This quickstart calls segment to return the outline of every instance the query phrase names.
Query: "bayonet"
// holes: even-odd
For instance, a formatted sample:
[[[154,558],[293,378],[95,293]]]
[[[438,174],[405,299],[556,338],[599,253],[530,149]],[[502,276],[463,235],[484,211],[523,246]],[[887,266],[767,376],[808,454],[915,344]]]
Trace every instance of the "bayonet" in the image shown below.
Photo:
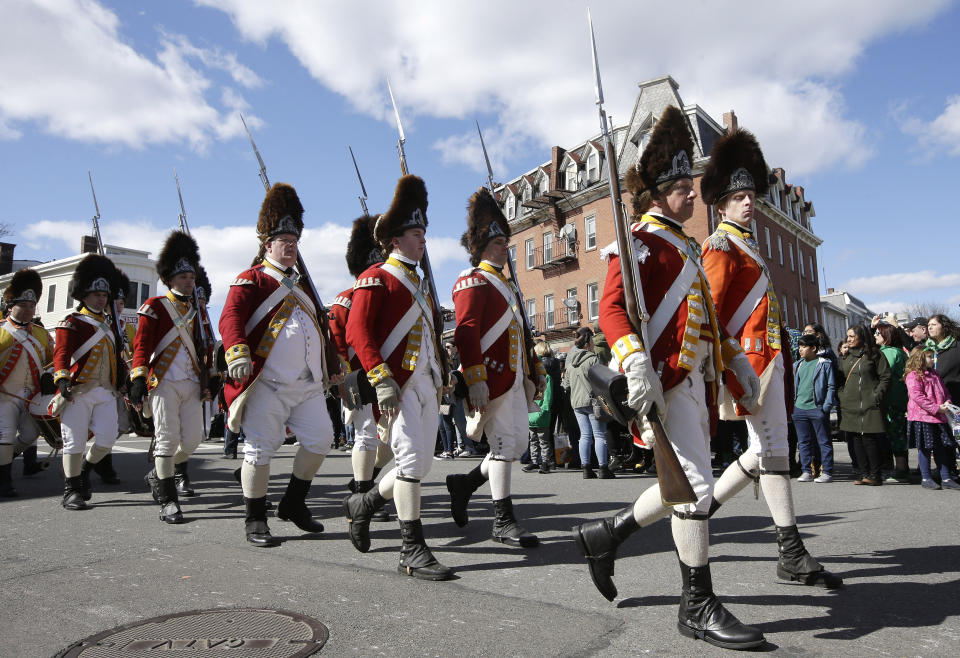
[[[190,232],[187,222],[187,218],[181,190],[179,180],[176,169],[174,169],[174,173],[180,207],[181,211],[179,215],[180,230],[185,233],[189,234]]]
[[[475,120],[487,169],[488,175],[488,186],[491,193],[495,198],[494,184],[492,166],[486,149],[481,129],[477,120]]]
[[[240,117],[258,162],[259,168],[259,176],[266,190],[269,191],[271,186],[267,175],[267,171],[263,160],[256,145],[253,137],[247,126],[241,112]]]
[[[397,104],[394,97],[391,86],[388,79],[387,83],[388,91],[395,115],[399,138],[397,148],[400,161],[402,174],[407,176],[408,172],[404,146],[405,144],[405,135],[399,113]]]
[[[348,146],[355,169],[358,180],[361,188],[362,196],[358,197],[365,216],[369,216],[366,200],[368,198],[362,178],[351,146]]]

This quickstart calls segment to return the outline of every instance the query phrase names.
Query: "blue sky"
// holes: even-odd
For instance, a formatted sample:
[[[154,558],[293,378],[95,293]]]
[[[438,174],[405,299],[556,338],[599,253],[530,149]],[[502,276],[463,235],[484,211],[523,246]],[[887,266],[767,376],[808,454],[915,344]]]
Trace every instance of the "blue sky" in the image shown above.
[[[458,245],[468,196],[486,180],[473,121],[482,123],[498,180],[513,177],[548,159],[551,145],[573,146],[597,133],[584,3],[300,2],[268,3],[252,0],[145,1],[7,0],[0,9],[0,164],[4,202],[0,220],[13,226],[17,258],[53,259],[75,253],[93,211],[85,171],[93,170],[107,242],[153,250],[176,224],[178,209],[172,169],[178,169],[191,225],[214,281],[214,305],[221,303],[230,279],[248,264],[256,247],[253,229],[263,192],[237,112],[244,112],[273,180],[294,183],[307,210],[303,249],[322,295],[331,297],[350,283],[342,258],[351,222],[360,212],[359,191],[347,148],[352,145],[367,187],[371,212],[385,210],[397,180],[396,134],[384,80],[391,79],[405,123],[410,170],[425,178],[429,193],[429,244],[443,302],[467,257]],[[802,185],[815,208],[814,231],[825,240],[819,258],[828,286],[847,288],[879,311],[922,301],[960,304],[954,198],[960,153],[960,83],[947,66],[957,59],[960,5],[942,0],[804,3],[802,12],[751,1],[689,3],[681,20],[659,2],[609,1],[592,7],[609,111],[617,123],[627,120],[639,81],[672,73],[686,103],[698,103],[717,120],[730,107],[759,138],[771,165],[785,167],[789,182]],[[675,26],[683,31],[643,39],[638,25]]]

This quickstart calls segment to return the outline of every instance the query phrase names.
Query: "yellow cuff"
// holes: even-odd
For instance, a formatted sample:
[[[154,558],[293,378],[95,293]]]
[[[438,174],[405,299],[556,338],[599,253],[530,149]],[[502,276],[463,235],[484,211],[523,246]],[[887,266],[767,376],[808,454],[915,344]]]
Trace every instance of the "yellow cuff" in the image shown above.
[[[368,380],[372,386],[376,386],[386,378],[392,377],[392,373],[388,365],[384,362],[367,372],[367,376]]]
[[[744,353],[738,341],[735,338],[729,337],[720,344],[721,358],[725,368],[737,354]]]
[[[241,343],[239,343],[225,350],[225,359],[228,364],[236,359],[244,357],[250,358],[250,349],[248,345]]]
[[[480,381],[486,381],[487,377],[486,366],[483,364],[479,364],[468,368],[463,371],[464,379],[468,387]]]
[[[68,369],[63,369],[54,372],[53,375],[55,383],[62,379],[70,377],[70,373]]]
[[[148,373],[148,368],[144,366],[134,368],[130,370],[129,379],[132,381],[138,377],[146,377]]]
[[[618,362],[621,363],[631,354],[638,352],[644,352],[644,348],[639,338],[636,334],[629,334],[617,340],[611,348],[614,355]]]
[[[338,355],[341,366],[341,370],[343,374],[347,374],[351,372],[351,368],[349,362],[345,359],[342,356]]]

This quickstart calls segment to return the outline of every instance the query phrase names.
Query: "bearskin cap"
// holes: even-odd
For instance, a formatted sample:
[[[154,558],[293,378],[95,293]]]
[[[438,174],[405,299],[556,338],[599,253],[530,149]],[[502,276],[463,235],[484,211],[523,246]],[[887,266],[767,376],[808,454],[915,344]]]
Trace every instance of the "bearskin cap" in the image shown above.
[[[413,175],[405,175],[399,179],[392,203],[389,209],[377,219],[374,229],[374,239],[388,249],[392,238],[402,235],[406,230],[413,228],[421,228],[425,230],[428,224],[426,212],[427,208],[427,192],[423,179]]]
[[[71,297],[76,300],[82,302],[85,296],[93,292],[106,292],[110,299],[114,299],[120,286],[119,270],[109,258],[95,254],[88,254],[78,264],[75,270],[69,286]]]
[[[674,106],[668,106],[655,125],[648,144],[644,149],[638,166],[630,170],[626,178],[626,186],[633,196],[635,212],[640,195],[646,191],[654,195],[661,184],[684,178],[693,178],[692,168],[693,156],[693,140],[690,133],[687,120],[681,110]]]
[[[743,190],[753,190],[759,196],[767,192],[769,177],[764,156],[754,135],[748,131],[738,129],[720,138],[713,146],[709,160],[700,183],[702,200],[708,204],[715,204],[728,194]]]
[[[10,282],[4,291],[2,296],[3,302],[7,305],[12,305],[21,302],[38,302],[41,296],[43,287],[40,275],[33,269],[26,268],[18,271],[12,277]]]
[[[471,255],[471,264],[476,267],[481,261],[482,253],[490,241],[497,237],[504,237],[509,240],[511,233],[508,221],[496,200],[487,188],[481,187],[471,197],[468,205],[467,230],[461,237],[460,243]]]
[[[206,270],[203,266],[198,264],[195,283],[195,289],[197,297],[205,301],[209,301],[212,293],[210,280]]]
[[[353,226],[346,250],[346,260],[349,272],[356,279],[361,273],[369,267],[384,260],[381,246],[373,237],[375,223],[377,218],[369,215],[365,215],[354,220]]]
[[[169,281],[178,274],[188,272],[196,274],[200,259],[197,243],[189,234],[179,231],[173,231],[168,237],[158,256],[156,268],[161,280],[165,285],[169,285]]]
[[[261,207],[257,225],[257,235],[262,244],[281,234],[292,234],[300,237],[304,228],[303,219],[304,209],[293,186],[286,183],[275,183],[267,193]]]
[[[123,271],[118,269],[119,282],[115,294],[115,299],[122,299],[126,304],[127,300],[136,299],[136,291],[131,289],[132,284],[128,276]]]

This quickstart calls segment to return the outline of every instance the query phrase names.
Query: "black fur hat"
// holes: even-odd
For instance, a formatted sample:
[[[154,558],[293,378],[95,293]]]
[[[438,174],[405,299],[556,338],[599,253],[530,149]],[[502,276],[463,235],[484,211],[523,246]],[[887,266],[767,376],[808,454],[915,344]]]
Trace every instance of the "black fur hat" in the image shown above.
[[[169,285],[169,281],[178,274],[190,271],[196,275],[200,260],[198,247],[196,241],[189,235],[180,231],[173,231],[168,237],[158,256],[156,268],[161,280],[165,285]]]
[[[212,294],[211,285],[208,274],[203,266],[198,264],[196,276],[195,288],[198,298],[208,302]]]
[[[427,192],[423,179],[413,175],[405,175],[399,179],[393,200],[389,209],[376,220],[374,231],[374,239],[383,246],[385,250],[389,250],[392,238],[402,235],[406,230],[413,228],[421,228],[425,230],[428,224],[426,212],[427,208]]]
[[[384,260],[381,246],[374,238],[373,234],[377,217],[365,215],[354,220],[353,226],[346,250],[346,260],[349,272],[355,279],[369,267]]]
[[[118,269],[119,284],[115,293],[115,299],[122,299],[125,304],[132,299],[136,300],[136,291],[131,289],[132,285],[127,275],[123,271]]]
[[[496,200],[487,188],[481,187],[471,197],[468,205],[467,230],[461,237],[460,243],[471,255],[471,265],[476,266],[480,263],[482,252],[493,238],[500,237],[510,238],[511,232],[507,218],[503,214]]]
[[[282,234],[292,234],[301,237],[304,226],[303,219],[304,209],[293,186],[286,183],[275,183],[267,193],[261,207],[257,225],[257,234],[262,244],[270,239]]]
[[[642,193],[647,192],[655,197],[657,188],[662,184],[683,178],[693,178],[692,166],[693,158],[693,141],[686,118],[681,110],[674,106],[668,106],[655,125],[648,144],[643,151],[638,167],[631,168],[626,177],[626,187],[633,197],[635,214],[639,214],[643,211],[638,206]]]
[[[759,196],[765,194],[768,188],[769,175],[763,154],[754,135],[747,131],[738,129],[720,138],[713,146],[709,160],[700,183],[702,200],[708,204],[715,204],[726,195],[743,190],[753,190]]]
[[[110,299],[114,299],[120,286],[119,270],[109,258],[95,254],[89,254],[80,261],[75,270],[69,286],[71,297],[76,300],[82,302],[85,296],[93,292],[106,292]]]
[[[3,292],[2,298],[4,303],[9,306],[21,302],[38,302],[42,294],[43,285],[40,275],[33,269],[26,268],[16,272],[11,279],[11,281]]]

